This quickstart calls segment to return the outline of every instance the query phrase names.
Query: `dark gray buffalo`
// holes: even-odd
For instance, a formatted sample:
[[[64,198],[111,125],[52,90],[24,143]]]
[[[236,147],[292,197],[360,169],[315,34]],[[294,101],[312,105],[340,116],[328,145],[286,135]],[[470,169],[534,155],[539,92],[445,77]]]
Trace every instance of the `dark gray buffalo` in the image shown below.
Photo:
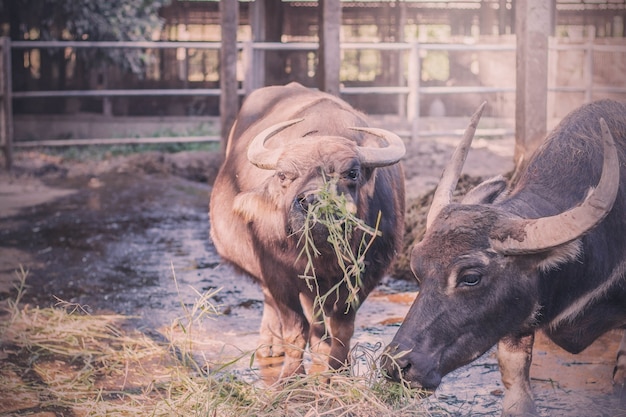
[[[267,87],[255,91],[245,101],[230,134],[225,159],[215,182],[210,203],[211,236],[219,254],[259,282],[264,294],[264,306],[257,357],[284,357],[280,378],[303,372],[302,357],[306,345],[334,369],[340,368],[347,360],[357,306],[347,306],[349,292],[346,284],[333,289],[344,277],[335,252],[327,241],[328,230],[319,224],[311,229],[319,255],[313,257],[313,268],[317,281],[314,285],[301,277],[306,268],[307,258],[302,255],[302,231],[307,213],[326,184],[333,184],[336,195],[345,197],[346,207],[357,217],[373,228],[379,222],[380,237],[375,238],[364,259],[365,269],[357,296],[361,302],[379,282],[400,246],[403,229],[404,201],[403,171],[398,163],[406,151],[402,140],[391,132],[369,127],[366,117],[336,97],[292,83],[286,86]],[[323,311],[329,329],[314,308],[317,293],[331,295],[325,299]],[[359,246],[361,234],[356,231],[352,234],[352,246]]]
[[[441,178],[427,220],[427,231],[422,241],[412,249],[411,268],[421,284],[421,291],[382,359],[382,366],[391,379],[408,381],[411,385],[434,389],[447,373],[476,359],[497,343],[501,375],[506,391],[503,401],[503,415],[537,414],[530,387],[529,373],[535,331],[541,329],[559,346],[572,353],[578,353],[608,330],[626,326],[626,170],[620,170],[626,163],[626,105],[606,100],[583,106],[567,116],[532,157],[513,188],[507,193],[504,179],[498,178],[484,182],[468,193],[460,204],[451,203],[451,193],[457,182],[482,108],[475,114],[463,140]],[[618,358],[614,380],[623,383],[626,358]]]

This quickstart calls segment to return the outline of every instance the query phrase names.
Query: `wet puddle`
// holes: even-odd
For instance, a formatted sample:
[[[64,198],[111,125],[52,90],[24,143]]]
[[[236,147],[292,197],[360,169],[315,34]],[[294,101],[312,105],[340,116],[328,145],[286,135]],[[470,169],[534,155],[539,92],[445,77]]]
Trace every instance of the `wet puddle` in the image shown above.
[[[114,312],[134,317],[132,324],[148,333],[160,334],[198,300],[202,294],[215,292],[210,301],[221,315],[205,319],[195,341],[209,362],[216,363],[242,357],[236,366],[245,376],[257,339],[262,310],[262,294],[255,284],[221,261],[210,241],[207,210],[210,189],[208,185],[170,176],[151,176],[111,173],[95,178],[78,178],[58,185],[75,190],[50,202],[30,207],[0,218],[1,279],[5,281],[22,262],[29,274],[24,302],[45,307],[63,301],[77,304],[94,313]],[[610,384],[614,357],[619,341],[619,334],[608,334],[581,355],[568,355],[539,338],[532,370],[533,386],[542,415],[585,416],[626,415],[626,407],[621,405]],[[439,390],[426,401],[435,409],[443,409],[454,415],[499,415],[503,389],[494,353],[489,352],[477,361],[447,376]],[[417,286],[411,282],[386,279],[365,302],[358,314],[353,345],[365,346],[371,350],[381,349],[391,340],[417,293]],[[256,373],[246,374],[252,379]]]

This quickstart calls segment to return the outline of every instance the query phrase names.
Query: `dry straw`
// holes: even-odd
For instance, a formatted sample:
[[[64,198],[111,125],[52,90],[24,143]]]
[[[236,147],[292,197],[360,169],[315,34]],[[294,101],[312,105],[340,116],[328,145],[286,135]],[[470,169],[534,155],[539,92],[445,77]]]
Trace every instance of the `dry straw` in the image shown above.
[[[241,360],[211,368],[194,353],[193,335],[202,331],[201,319],[208,317],[219,321],[218,311],[210,302],[210,294],[198,294],[198,300],[192,308],[183,308],[183,316],[170,326],[187,337],[159,341],[127,326],[128,317],[117,315],[89,315],[78,306],[62,303],[53,308],[34,308],[21,304],[27,273],[21,270],[15,297],[6,304],[6,318],[0,328],[0,399],[0,415],[24,415],[50,412],[59,415],[88,416],[200,416],[214,417],[339,416],[367,417],[443,415],[439,412],[427,411],[416,392],[400,384],[391,383],[382,378],[376,368],[376,350],[358,346],[352,352],[354,363],[364,363],[368,371],[357,375],[351,367],[345,373],[298,376],[271,387],[243,379],[241,370],[254,352],[241,354]]]
[[[315,310],[318,315],[324,315],[324,306],[329,298],[337,300],[342,286],[348,290],[345,309],[357,307],[361,303],[360,293],[363,275],[365,271],[365,257],[375,238],[382,234],[379,230],[380,212],[374,227],[368,225],[354,213],[345,195],[336,192],[337,179],[325,177],[322,189],[317,193],[315,201],[307,207],[307,214],[300,235],[299,245],[302,248],[299,257],[305,256],[307,261],[306,268],[300,277],[306,280],[309,289],[316,294],[315,304]],[[327,242],[332,249],[339,267],[342,272],[342,276],[326,293],[321,293],[317,280],[315,266],[315,260],[321,253],[313,238],[313,228],[319,224],[323,225],[328,231]],[[353,248],[353,238],[354,234],[359,234],[358,245]],[[335,308],[342,307],[335,304]]]

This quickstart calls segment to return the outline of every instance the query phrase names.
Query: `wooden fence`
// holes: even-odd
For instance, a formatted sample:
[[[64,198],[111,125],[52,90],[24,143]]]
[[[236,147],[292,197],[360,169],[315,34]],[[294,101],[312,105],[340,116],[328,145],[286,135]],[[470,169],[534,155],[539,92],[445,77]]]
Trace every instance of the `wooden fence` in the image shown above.
[[[13,129],[12,100],[27,100],[32,98],[55,97],[190,96],[220,96],[220,88],[168,89],[108,89],[86,90],[30,91],[13,91],[11,81],[11,49],[54,48],[131,48],[148,49],[173,48],[220,49],[220,42],[110,42],[66,41],[11,41],[7,38],[0,38],[1,57],[0,64],[0,143],[5,154],[7,168],[11,168],[13,147],[129,143],[177,142],[220,141],[220,136],[95,139],[86,138],[60,141],[50,140],[13,142]],[[515,85],[489,86],[423,86],[421,80],[421,56],[424,51],[470,51],[515,52],[515,44],[425,44],[415,42],[411,43],[342,43],[341,48],[345,50],[360,50],[403,51],[408,54],[406,73],[408,77],[405,85],[358,87],[341,87],[340,94],[359,94],[396,95],[402,100],[406,99],[406,111],[404,115],[411,126],[410,131],[405,134],[414,140],[425,133],[420,128],[419,102],[422,95],[515,93]],[[601,45],[590,41],[584,44],[559,44],[551,41],[550,50],[580,50],[585,52],[584,64],[585,84],[578,86],[550,86],[548,91],[584,93],[586,103],[594,93],[626,94],[626,85],[605,87],[593,85],[593,56],[596,51],[626,54],[626,45]],[[256,71],[260,67],[255,60],[256,52],[266,50],[318,50],[318,43],[290,43],[246,42],[237,44],[243,58],[244,70],[243,87],[237,92],[241,96],[263,86]],[[449,132],[429,132],[430,135],[455,133]],[[490,133],[501,135],[513,133],[498,131]],[[491,132],[481,132],[487,135]]]
[[[11,170],[12,165],[13,143],[13,118],[11,88],[11,64],[10,41],[8,37],[2,37],[0,40],[0,131],[0,146],[3,150],[5,155],[6,165],[7,170]]]

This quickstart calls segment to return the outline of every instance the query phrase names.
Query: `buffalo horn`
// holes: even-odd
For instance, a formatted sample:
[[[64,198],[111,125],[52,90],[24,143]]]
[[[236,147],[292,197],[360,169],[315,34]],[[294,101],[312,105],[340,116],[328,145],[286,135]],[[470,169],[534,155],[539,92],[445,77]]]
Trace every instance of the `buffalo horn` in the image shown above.
[[[265,141],[275,134],[288,127],[305,120],[302,118],[285,121],[275,124],[265,129],[253,138],[248,148],[247,155],[248,160],[254,165],[262,169],[271,170],[275,169],[279,157],[282,152],[282,148],[271,149],[265,148]]]
[[[511,255],[535,253],[549,250],[563,244],[568,243],[578,238],[602,221],[612,208],[619,188],[619,159],[613,138],[604,119],[599,119],[602,133],[604,158],[602,174],[598,184],[578,206],[557,215],[536,219],[511,220],[504,225],[504,233],[497,233],[497,235],[507,236],[504,240],[492,239],[491,244],[494,249],[502,253]]]
[[[359,146],[358,150],[360,157],[361,165],[369,167],[379,167],[388,166],[396,163],[404,156],[406,151],[404,143],[398,135],[383,129],[367,127],[353,127],[349,129],[374,135],[386,140],[388,145],[384,148]]]
[[[451,159],[445,168],[436,190],[427,216],[426,227],[428,229],[441,210],[451,202],[452,195],[455,189],[473,139],[476,129],[485,106],[487,102],[483,102],[473,115],[461,141],[455,150]]]

